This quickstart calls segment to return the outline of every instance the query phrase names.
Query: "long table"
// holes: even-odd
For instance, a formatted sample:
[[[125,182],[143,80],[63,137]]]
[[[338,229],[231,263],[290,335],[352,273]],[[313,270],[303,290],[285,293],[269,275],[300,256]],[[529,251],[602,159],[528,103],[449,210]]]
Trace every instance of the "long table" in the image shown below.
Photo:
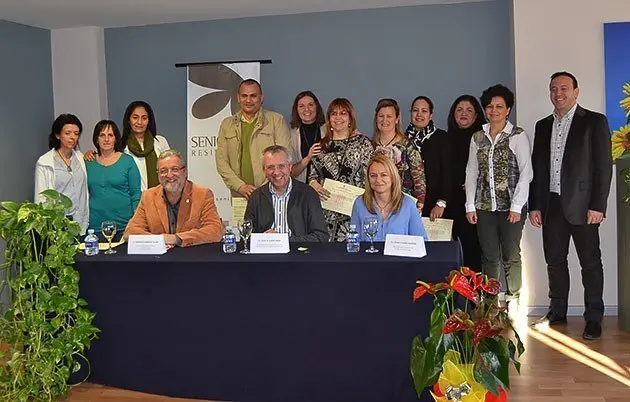
[[[117,255],[78,256],[76,266],[80,273],[81,296],[88,301],[88,308],[96,313],[95,324],[102,332],[87,354],[91,364],[90,382],[167,396],[246,402],[285,402],[418,401],[408,369],[411,339],[417,334],[427,335],[432,302],[430,296],[412,304],[412,292],[418,279],[434,282],[441,280],[461,262],[460,243],[452,242],[427,243],[428,256],[420,259],[365,254],[365,243],[360,253],[347,254],[343,243],[306,244],[307,252],[299,252],[293,244],[291,253],[283,255],[222,254],[219,243],[183,249],[175,248],[160,256],[127,255],[125,246],[118,247]],[[431,400],[425,391],[422,400]],[[384,244],[376,244],[381,251]]]

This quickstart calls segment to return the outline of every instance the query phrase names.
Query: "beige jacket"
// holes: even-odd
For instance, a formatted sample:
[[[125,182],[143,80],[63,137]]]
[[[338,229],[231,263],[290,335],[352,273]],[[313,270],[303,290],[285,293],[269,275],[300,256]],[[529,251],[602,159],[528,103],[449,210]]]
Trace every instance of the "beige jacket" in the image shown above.
[[[239,112],[234,115],[223,120],[219,130],[216,158],[217,171],[233,195],[237,195],[238,189],[245,183],[240,176],[241,146],[241,113]],[[282,115],[275,112],[260,109],[251,139],[250,148],[254,178],[254,186],[258,187],[265,183],[265,177],[262,167],[262,153],[265,148],[272,145],[282,145],[291,151],[291,143],[289,129]]]

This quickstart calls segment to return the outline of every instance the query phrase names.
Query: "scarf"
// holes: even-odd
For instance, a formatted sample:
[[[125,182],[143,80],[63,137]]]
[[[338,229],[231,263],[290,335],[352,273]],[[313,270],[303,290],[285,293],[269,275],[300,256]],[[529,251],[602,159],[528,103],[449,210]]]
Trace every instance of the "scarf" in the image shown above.
[[[159,182],[157,170],[157,155],[154,149],[154,136],[148,131],[144,134],[143,144],[143,148],[141,148],[136,138],[133,134],[128,137],[127,142],[127,147],[132,154],[138,157],[144,157],[145,161],[147,176],[147,187],[151,188],[159,185]]]
[[[425,128],[419,129],[411,123],[410,123],[405,132],[405,134],[410,141],[419,149],[421,149],[423,142],[429,138],[436,130],[433,120],[431,120]]]

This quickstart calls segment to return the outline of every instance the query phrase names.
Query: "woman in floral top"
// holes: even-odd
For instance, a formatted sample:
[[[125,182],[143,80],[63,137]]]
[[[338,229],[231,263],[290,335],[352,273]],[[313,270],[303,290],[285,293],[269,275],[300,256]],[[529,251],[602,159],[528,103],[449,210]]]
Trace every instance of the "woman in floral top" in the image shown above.
[[[395,164],[399,172],[402,182],[402,191],[414,197],[417,201],[416,206],[421,213],[424,204],[426,189],[424,167],[420,152],[404,135],[401,128],[400,108],[395,100],[386,98],[379,101],[375,109],[373,143],[375,147],[375,153],[388,155]]]
[[[337,98],[330,103],[326,116],[326,133],[320,144],[322,151],[311,160],[311,167],[308,182],[318,193],[321,199],[326,200],[331,195],[322,185],[327,178],[362,188],[364,187],[367,165],[375,152],[369,139],[358,132],[355,111],[350,101],[344,98]],[[327,222],[331,241],[344,241],[349,228],[350,217],[330,210],[324,210],[324,215]]]

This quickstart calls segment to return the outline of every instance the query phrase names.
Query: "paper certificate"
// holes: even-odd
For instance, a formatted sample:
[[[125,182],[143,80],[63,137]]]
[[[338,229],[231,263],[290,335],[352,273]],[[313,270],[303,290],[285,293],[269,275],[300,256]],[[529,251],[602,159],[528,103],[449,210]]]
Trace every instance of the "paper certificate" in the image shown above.
[[[232,215],[231,226],[235,228],[239,226],[239,224],[243,221],[246,210],[248,200],[246,198],[238,197],[232,197]]]
[[[364,193],[365,189],[361,188],[337,181],[329,179],[325,179],[323,187],[332,193],[327,201],[322,201],[322,208],[325,209],[340,213],[347,216],[351,216],[353,204],[356,198]]]
[[[453,220],[449,219],[444,219],[438,218],[432,223],[428,217],[423,217],[422,219],[424,227],[428,237],[429,241],[452,241],[452,232]]]

